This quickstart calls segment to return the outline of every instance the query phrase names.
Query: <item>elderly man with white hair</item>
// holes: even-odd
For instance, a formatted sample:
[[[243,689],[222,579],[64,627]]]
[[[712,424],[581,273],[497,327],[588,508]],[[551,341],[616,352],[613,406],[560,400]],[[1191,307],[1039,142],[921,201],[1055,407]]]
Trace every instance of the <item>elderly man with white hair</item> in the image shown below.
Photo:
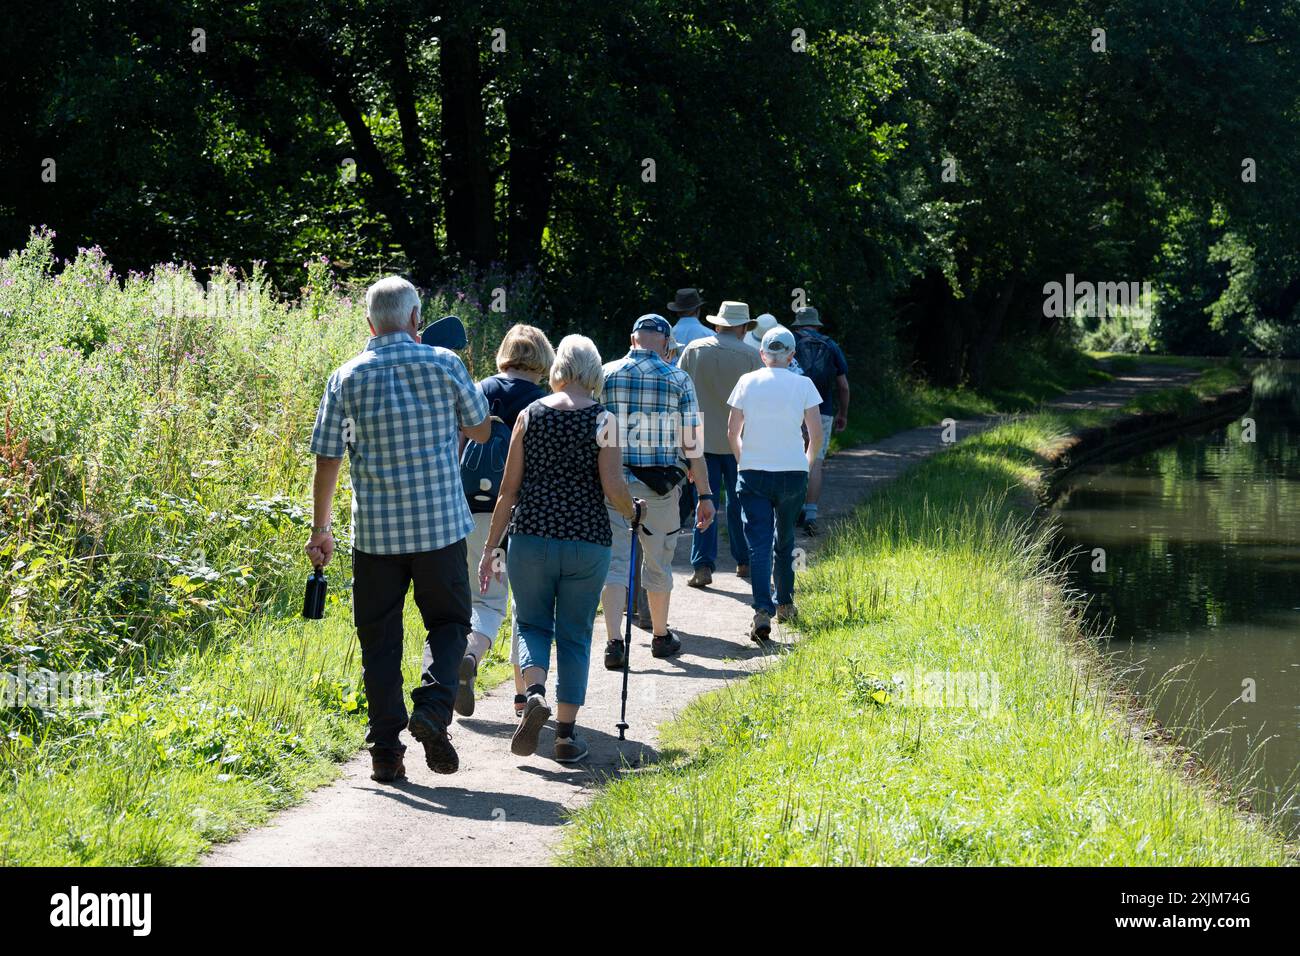
[[[472,616],[465,538],[474,526],[462,487],[458,461],[458,435],[485,442],[491,431],[487,402],[454,351],[419,344],[420,299],[414,285],[396,275],[373,284],[366,294],[366,316],[372,335],[361,353],[331,374],[318,410],[310,447],[315,456],[313,528],[305,550],[316,567],[328,565],[335,546],[331,528],[333,498],[344,452],[351,458],[353,603],[369,711],[367,742],[372,758],[372,779],[389,783],[405,775],[400,731],[404,726],[424,746],[427,765],[437,773],[453,773],[460,764],[447,732]],[[420,685],[412,692],[413,710],[408,720],[402,685],[403,609],[410,586],[427,632]]]

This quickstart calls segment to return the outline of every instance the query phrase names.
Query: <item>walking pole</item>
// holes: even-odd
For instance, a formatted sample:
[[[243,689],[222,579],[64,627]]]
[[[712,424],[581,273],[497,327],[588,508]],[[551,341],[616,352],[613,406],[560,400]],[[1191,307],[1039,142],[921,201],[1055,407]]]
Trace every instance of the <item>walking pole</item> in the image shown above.
[[[616,725],[619,732],[619,740],[625,740],[625,733],[629,726],[626,720],[626,712],[632,627],[632,607],[636,596],[635,592],[636,570],[638,562],[638,535],[641,516],[641,504],[638,500],[634,506],[634,514],[631,526],[630,556],[625,621],[625,643],[620,720]]]

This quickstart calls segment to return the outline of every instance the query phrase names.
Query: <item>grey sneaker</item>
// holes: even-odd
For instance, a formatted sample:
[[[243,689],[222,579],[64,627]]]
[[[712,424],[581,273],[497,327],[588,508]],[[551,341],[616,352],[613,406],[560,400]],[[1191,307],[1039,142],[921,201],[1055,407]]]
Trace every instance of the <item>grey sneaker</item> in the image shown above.
[[[570,738],[557,738],[554,747],[554,757],[557,762],[566,763],[574,763],[585,759],[589,754],[589,748],[585,740],[575,734]]]
[[[511,738],[511,752],[517,756],[529,756],[536,752],[540,733],[552,713],[542,695],[534,694],[527,698],[519,725]]]
[[[778,605],[776,611],[776,618],[779,623],[786,623],[795,620],[798,615],[797,607],[792,603]]]
[[[770,615],[763,611],[756,611],[754,615],[750,636],[753,641],[761,643],[769,639],[771,631],[771,619]]]
[[[694,568],[694,572],[687,582],[688,586],[695,588],[704,588],[708,586],[712,583],[712,570],[705,566]]]

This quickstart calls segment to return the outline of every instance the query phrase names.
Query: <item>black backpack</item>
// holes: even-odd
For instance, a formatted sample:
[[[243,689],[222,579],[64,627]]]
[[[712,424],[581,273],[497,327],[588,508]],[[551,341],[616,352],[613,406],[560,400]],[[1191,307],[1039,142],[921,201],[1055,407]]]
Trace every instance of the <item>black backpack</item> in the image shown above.
[[[471,513],[491,513],[494,509],[502,482],[512,434],[512,429],[499,418],[493,417],[490,437],[483,443],[468,441],[461,455],[460,464],[463,488]]]
[[[797,337],[796,358],[803,374],[813,382],[823,401],[830,399],[837,374],[833,348],[827,339],[815,333],[803,333]]]

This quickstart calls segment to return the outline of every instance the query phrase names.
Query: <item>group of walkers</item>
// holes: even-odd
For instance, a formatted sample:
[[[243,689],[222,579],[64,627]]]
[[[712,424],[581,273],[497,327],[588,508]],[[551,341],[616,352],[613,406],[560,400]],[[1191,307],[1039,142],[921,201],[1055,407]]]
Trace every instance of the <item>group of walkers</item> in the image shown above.
[[[705,304],[697,289],[681,289],[667,309],[679,316],[676,327],[654,312],[634,321],[628,354],[605,364],[590,338],[568,334],[554,348],[540,329],[520,324],[507,331],[496,354],[497,373],[475,384],[454,351],[421,344],[419,292],[406,280],[392,276],[369,287],[365,311],[372,335],[364,350],[329,376],[312,433],[314,522],[306,550],[316,568],[328,564],[335,546],[330,520],[342,457],[351,458],[353,614],[361,648],[373,779],[387,783],[404,776],[402,727],[424,746],[427,765],[439,774],[457,771],[460,762],[448,732],[453,713],[473,714],[477,671],[510,609],[517,723],[510,751],[529,756],[554,712],[554,758],[567,764],[587,757],[589,747],[575,728],[586,694],[595,616],[603,609],[606,669],[623,670],[629,651],[623,637],[634,526],[653,656],[670,658],[683,644],[668,626],[674,553],[683,530],[692,532],[690,586],[711,585],[719,547],[714,515],[720,497],[737,574],[751,581],[754,641],[768,641],[772,622],[794,618],[795,525],[816,531],[815,482],[832,430],[845,426],[848,398],[847,367],[838,345],[822,334],[816,309],[799,309],[789,330],[769,316],[751,320],[746,303],[724,302],[700,323]],[[408,715],[402,685],[403,609],[411,585],[426,632],[421,679]],[[546,696],[553,656],[556,679],[554,711]]]

